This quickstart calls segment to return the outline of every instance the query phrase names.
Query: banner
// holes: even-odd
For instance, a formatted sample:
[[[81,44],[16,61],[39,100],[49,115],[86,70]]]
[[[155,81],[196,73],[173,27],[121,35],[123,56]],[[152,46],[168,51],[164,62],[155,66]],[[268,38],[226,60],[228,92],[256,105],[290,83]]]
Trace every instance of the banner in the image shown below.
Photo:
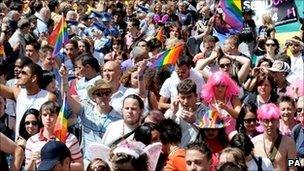
[[[243,2],[243,8],[249,8],[255,11],[256,15],[252,18],[258,22],[255,24],[260,25],[262,24],[261,20],[262,16],[265,12],[271,15],[273,20],[274,21],[276,26],[285,24],[293,22],[296,22],[298,19],[298,15],[297,8],[295,2],[295,0],[242,0]]]
[[[276,31],[276,37],[279,41],[281,44],[285,44],[285,41],[290,38],[297,35],[298,37],[300,34],[300,23],[297,18],[304,17],[304,1],[302,0],[242,0],[242,3],[243,9],[248,8],[249,8],[255,11],[255,15],[253,17],[257,26],[257,28],[262,25],[262,20],[261,20],[263,13],[268,13],[273,17],[271,18],[275,21],[276,27],[275,26]]]

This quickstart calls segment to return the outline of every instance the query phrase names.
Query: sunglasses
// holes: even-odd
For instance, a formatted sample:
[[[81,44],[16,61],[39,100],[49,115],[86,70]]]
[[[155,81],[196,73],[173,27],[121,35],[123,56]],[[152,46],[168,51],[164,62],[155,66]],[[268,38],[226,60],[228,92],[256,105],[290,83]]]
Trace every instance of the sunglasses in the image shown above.
[[[107,92],[97,92],[92,94],[99,97],[105,96],[108,96],[112,93],[109,91],[105,91]]]
[[[297,108],[297,113],[301,113],[303,110],[303,108]]]
[[[231,67],[231,63],[227,63],[225,64],[220,64],[220,66],[219,64],[220,68]]]
[[[36,121],[27,121],[26,120],[25,125],[30,125],[30,124],[34,125],[34,126],[38,124],[38,122]]]
[[[247,124],[252,123],[256,123],[257,119],[255,118],[247,118],[249,119],[244,119],[244,122]]]
[[[269,47],[270,46],[275,47],[276,45],[272,43],[268,43],[270,44],[264,44]]]
[[[297,47],[301,45],[297,43],[292,43],[291,46],[297,46]]]

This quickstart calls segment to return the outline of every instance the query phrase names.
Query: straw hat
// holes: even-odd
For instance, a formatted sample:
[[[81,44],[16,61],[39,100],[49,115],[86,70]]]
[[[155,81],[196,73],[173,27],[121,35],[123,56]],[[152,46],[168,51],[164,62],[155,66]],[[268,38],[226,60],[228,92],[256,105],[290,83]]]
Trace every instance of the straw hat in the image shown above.
[[[289,41],[295,42],[301,44],[299,45],[303,47],[304,45],[304,44],[301,39],[301,38],[297,36],[293,36]]]
[[[267,70],[269,70],[273,72],[287,72],[287,74],[290,70],[290,65],[289,67],[288,63],[278,60],[275,60],[273,64],[272,63],[272,67]]]
[[[93,99],[93,94],[96,90],[105,89],[110,89],[112,93],[113,91],[113,89],[111,85],[107,82],[102,79],[98,80],[96,80],[94,84],[95,85],[90,85],[87,89],[87,91],[88,95],[91,100]]]

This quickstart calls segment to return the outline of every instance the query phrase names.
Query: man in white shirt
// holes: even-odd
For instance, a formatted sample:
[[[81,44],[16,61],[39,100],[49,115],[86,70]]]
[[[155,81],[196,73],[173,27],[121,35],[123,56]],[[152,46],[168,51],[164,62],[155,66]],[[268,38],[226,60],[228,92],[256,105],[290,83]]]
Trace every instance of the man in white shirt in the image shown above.
[[[93,85],[95,82],[96,81],[101,79],[101,77],[99,73],[99,69],[100,67],[98,62],[96,58],[89,54],[83,54],[76,58],[75,62],[76,66],[76,69],[82,77],[77,83],[76,88],[78,96],[81,101],[90,100],[89,95],[88,97],[87,90],[88,86]]]
[[[131,94],[136,94],[135,91],[136,93],[135,89],[129,88],[127,88],[122,85],[121,86],[120,80],[122,73],[120,66],[117,62],[113,61],[109,61],[104,64],[102,74],[103,79],[109,83],[110,83],[113,88],[113,93],[111,97],[111,101],[110,104],[116,111],[121,112],[123,99],[127,96]]]
[[[178,95],[177,100],[171,102],[171,107],[167,111],[166,110],[165,117],[173,120],[178,124],[181,126],[182,131],[181,146],[183,147],[187,146],[190,142],[194,142],[197,138],[197,136],[199,132],[199,130],[194,124],[194,123],[199,124],[203,116],[207,113],[209,108],[205,106],[202,104],[197,104],[196,102],[197,100],[196,85],[194,81],[189,79],[187,79],[180,82],[177,87]]]
[[[16,127],[15,131],[16,135],[15,134],[16,140],[19,134],[19,128],[21,120],[26,110],[33,108],[39,110],[42,104],[47,101],[56,101],[56,96],[48,91],[40,89],[39,85],[42,80],[42,68],[38,65],[33,63],[25,64],[19,75],[18,82],[19,87],[10,87],[0,84],[0,96],[6,98],[11,99],[16,101]]]
[[[291,74],[295,76],[294,77],[295,80],[300,79],[304,79],[304,57],[301,52],[302,49],[303,51],[304,45],[304,44],[298,36],[294,36],[293,38],[292,36],[291,42],[292,42],[290,47],[291,53],[291,58],[290,56],[291,63],[290,67],[291,71]]]
[[[159,108],[163,109],[167,109],[170,108],[169,99],[172,101],[176,98],[178,94],[177,90],[177,86],[181,81],[186,79],[190,79],[194,81],[196,85],[196,91],[197,95],[200,95],[200,92],[202,87],[204,83],[204,80],[198,71],[192,69],[193,62],[189,57],[185,56],[181,56],[178,60],[175,66],[175,70],[172,74],[163,84],[160,90],[160,94],[161,96],[159,102]]]

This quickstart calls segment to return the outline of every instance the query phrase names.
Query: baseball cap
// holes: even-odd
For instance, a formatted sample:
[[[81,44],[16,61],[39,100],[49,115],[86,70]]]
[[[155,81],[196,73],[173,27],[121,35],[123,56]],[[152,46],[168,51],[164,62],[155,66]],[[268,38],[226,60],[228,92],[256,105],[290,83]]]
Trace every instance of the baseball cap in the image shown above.
[[[48,171],[52,170],[55,166],[57,162],[71,156],[70,150],[68,148],[65,144],[59,141],[58,141],[53,140],[46,143],[41,150],[41,162],[37,170],[40,171]]]

